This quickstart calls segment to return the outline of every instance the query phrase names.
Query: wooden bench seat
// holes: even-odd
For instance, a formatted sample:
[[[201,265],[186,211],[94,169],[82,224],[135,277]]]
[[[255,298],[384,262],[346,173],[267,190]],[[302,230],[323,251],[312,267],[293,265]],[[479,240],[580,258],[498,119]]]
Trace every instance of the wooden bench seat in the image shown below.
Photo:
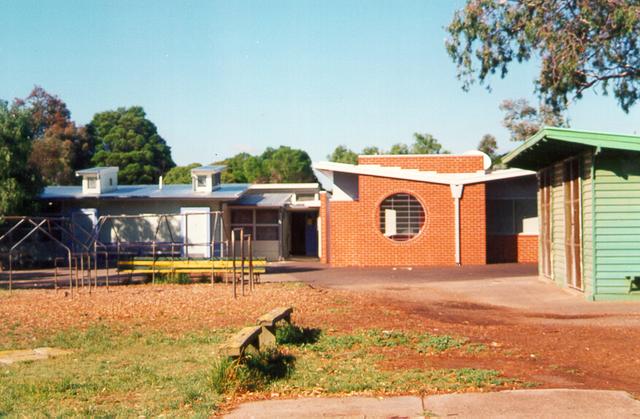
[[[239,357],[243,356],[245,352],[257,352],[260,348],[260,336],[262,331],[260,326],[250,326],[242,329],[228,340],[220,349],[222,354],[231,357]]]
[[[276,345],[275,327],[277,322],[284,320],[288,323],[291,323],[291,315],[293,311],[293,307],[279,307],[272,310],[259,318],[257,322],[262,329],[259,340],[260,342],[260,347],[263,348]]]

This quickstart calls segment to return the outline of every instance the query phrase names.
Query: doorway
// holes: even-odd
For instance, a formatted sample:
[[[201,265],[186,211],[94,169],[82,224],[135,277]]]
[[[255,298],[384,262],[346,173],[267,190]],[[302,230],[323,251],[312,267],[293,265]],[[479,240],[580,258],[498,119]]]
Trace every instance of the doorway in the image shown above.
[[[291,219],[291,241],[290,252],[291,256],[299,256],[318,257],[318,242],[317,221],[318,213],[315,211],[295,211],[290,213]]]
[[[209,258],[211,255],[210,249],[211,238],[210,215],[211,209],[207,207],[190,207],[186,208],[182,207],[180,211],[182,216],[181,227],[184,245],[182,251],[183,257]]]
[[[580,184],[580,162],[576,157],[564,162],[563,170],[564,190],[564,213],[565,235],[566,280],[568,286],[575,288],[579,290],[583,290],[583,285],[581,267],[581,207]]]

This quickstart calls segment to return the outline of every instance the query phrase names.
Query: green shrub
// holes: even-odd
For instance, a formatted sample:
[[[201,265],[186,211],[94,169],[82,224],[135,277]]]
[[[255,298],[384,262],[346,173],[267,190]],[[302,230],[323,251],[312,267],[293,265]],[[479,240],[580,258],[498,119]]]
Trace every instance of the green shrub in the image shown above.
[[[295,358],[291,355],[285,354],[274,348],[245,356],[242,360],[233,360],[227,357],[222,357],[215,360],[209,376],[209,387],[218,394],[230,394],[238,392],[259,390],[264,388],[274,381],[288,377],[294,369]]]
[[[185,273],[155,273],[155,283],[162,284],[189,284],[193,283],[193,282],[189,274]]]
[[[303,328],[284,321],[283,324],[278,326],[276,329],[276,340],[278,344],[289,344],[298,345],[316,343],[321,333],[320,329],[310,328]]]

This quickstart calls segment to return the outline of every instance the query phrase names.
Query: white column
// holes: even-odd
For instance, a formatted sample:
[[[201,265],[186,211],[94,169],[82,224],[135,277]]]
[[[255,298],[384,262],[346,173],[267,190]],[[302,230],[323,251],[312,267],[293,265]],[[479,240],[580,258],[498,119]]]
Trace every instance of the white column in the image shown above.
[[[457,265],[461,265],[461,249],[460,226],[460,199],[462,196],[464,185],[460,184],[451,184],[450,186],[453,200],[454,198],[454,217],[455,239],[455,261]]]

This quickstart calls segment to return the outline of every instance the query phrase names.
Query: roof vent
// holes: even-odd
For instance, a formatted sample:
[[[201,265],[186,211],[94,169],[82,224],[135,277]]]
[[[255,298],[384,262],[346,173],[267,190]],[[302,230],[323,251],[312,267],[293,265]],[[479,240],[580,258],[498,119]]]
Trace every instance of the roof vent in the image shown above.
[[[191,170],[192,184],[192,190],[195,192],[202,192],[204,193],[213,191],[219,187],[221,177],[221,173],[225,166],[200,166]]]
[[[84,169],[76,172],[76,176],[82,177],[82,193],[90,195],[98,195],[105,192],[110,192],[117,189],[118,176],[118,167],[96,167],[94,168]]]

